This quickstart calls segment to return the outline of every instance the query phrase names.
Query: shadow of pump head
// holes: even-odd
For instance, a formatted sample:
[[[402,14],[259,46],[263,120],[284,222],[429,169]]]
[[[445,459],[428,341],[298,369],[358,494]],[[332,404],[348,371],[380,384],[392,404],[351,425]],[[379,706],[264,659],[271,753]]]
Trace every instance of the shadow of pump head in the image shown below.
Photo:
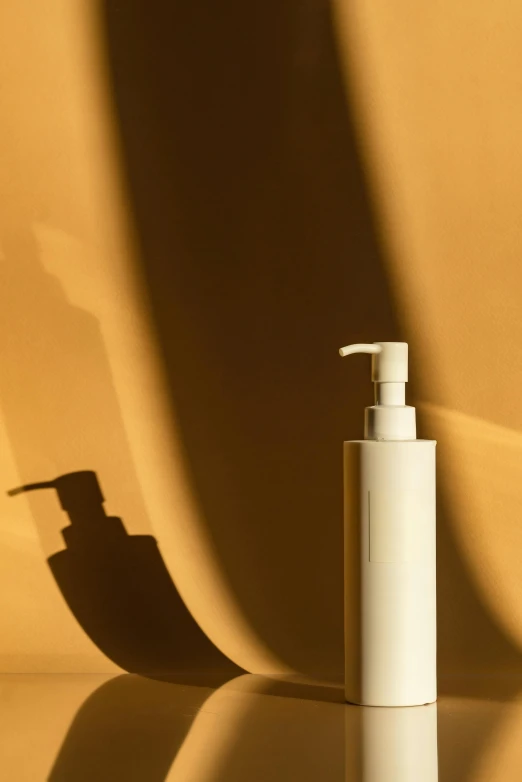
[[[90,470],[69,473],[52,480],[27,484],[8,491],[8,496],[14,496],[24,493],[44,489],[52,489],[56,490],[61,507],[67,514],[71,524],[61,531],[68,548],[80,542],[84,543],[93,536],[93,525],[104,524],[103,536],[126,536],[126,531],[120,518],[107,516],[103,506],[105,499],[95,472]]]

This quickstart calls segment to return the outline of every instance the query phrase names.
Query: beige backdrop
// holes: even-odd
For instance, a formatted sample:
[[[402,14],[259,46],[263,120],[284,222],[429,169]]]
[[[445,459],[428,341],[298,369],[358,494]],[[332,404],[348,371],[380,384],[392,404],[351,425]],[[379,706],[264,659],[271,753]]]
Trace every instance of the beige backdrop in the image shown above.
[[[421,6],[412,2],[270,1],[255,9],[237,0],[224,4],[126,3],[51,0],[43,6],[23,0],[0,8],[0,476],[0,671],[117,672],[70,611],[46,559],[65,547],[59,531],[68,522],[53,491],[7,497],[8,489],[80,470],[95,470],[105,496],[107,513],[122,518],[128,535],[154,535],[177,591],[207,635],[238,664],[253,672],[295,672],[339,677],[342,669],[341,441],[361,435],[363,408],[371,395],[365,358],[343,366],[335,351],[348,341],[409,340],[422,435],[439,439],[439,643],[441,671],[520,669],[522,640],[522,580],[519,576],[522,408],[519,403],[522,269],[518,256],[522,113],[519,96],[521,14],[514,3]],[[173,655],[173,669],[190,657],[196,625],[178,611],[179,659]],[[224,662],[198,641],[198,664]],[[98,610],[84,589],[87,615]]]

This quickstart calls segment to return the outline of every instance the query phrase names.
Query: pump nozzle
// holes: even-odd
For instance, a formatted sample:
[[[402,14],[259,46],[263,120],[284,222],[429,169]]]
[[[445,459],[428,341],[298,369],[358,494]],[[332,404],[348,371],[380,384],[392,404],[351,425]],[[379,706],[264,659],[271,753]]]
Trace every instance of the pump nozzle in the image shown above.
[[[371,344],[359,343],[343,347],[339,350],[339,354],[343,357],[351,354],[358,353],[377,354],[382,351],[382,347],[376,343]]]
[[[408,344],[403,342],[377,342],[369,344],[354,344],[342,348],[338,351],[342,357],[356,353],[372,354],[372,380],[375,385],[375,405],[365,409],[365,439],[388,440],[416,439],[415,408],[405,405],[405,384],[408,380]]]

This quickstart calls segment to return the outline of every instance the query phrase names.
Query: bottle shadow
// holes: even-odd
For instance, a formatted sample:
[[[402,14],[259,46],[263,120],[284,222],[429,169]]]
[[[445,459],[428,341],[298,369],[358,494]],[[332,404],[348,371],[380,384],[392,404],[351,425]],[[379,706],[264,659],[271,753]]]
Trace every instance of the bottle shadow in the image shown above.
[[[103,507],[103,496],[96,473],[76,469],[84,464],[96,463],[109,486],[118,491],[118,502],[133,529],[148,534],[151,529],[112,375],[108,351],[98,318],[91,311],[72,303],[66,279],[47,270],[75,267],[74,258],[66,246],[47,245],[27,213],[13,213],[0,227],[0,351],[3,359],[0,377],[0,405],[13,459],[23,482],[41,475],[61,474],[59,478],[39,485],[56,490],[63,509],[69,514],[71,525],[64,530],[66,549],[48,556],[59,548],[57,516],[36,490],[27,494],[41,546],[62,595],[81,627],[104,654],[125,670],[157,675],[174,674],[180,670],[239,671],[208,639],[188,611],[169,574],[152,534],[128,535],[120,519],[107,516]],[[67,628],[63,622],[57,629],[66,633],[55,641],[66,644],[63,650],[67,655]]]
[[[67,547],[49,557],[48,563],[57,584],[69,608],[80,625],[102,652],[124,670],[154,677],[172,677],[188,671],[199,681],[217,681],[223,675],[237,675],[241,670],[226,658],[211,642],[190,614],[168,572],[155,538],[150,535],[128,535],[120,518],[105,514],[104,498],[96,472],[84,470],[65,474],[53,480],[29,484],[7,492],[10,496],[42,489],[52,489],[56,491],[61,507],[69,517],[70,524],[61,531]]]

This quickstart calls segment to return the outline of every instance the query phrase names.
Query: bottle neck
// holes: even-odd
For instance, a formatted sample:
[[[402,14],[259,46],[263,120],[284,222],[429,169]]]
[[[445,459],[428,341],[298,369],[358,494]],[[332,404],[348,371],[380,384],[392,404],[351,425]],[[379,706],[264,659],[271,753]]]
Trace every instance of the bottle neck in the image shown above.
[[[405,406],[405,382],[374,382],[375,392],[375,405],[392,406]]]
[[[388,441],[416,440],[416,412],[414,407],[405,405],[405,382],[375,382],[375,405],[365,409],[365,418],[364,437],[369,440]]]

